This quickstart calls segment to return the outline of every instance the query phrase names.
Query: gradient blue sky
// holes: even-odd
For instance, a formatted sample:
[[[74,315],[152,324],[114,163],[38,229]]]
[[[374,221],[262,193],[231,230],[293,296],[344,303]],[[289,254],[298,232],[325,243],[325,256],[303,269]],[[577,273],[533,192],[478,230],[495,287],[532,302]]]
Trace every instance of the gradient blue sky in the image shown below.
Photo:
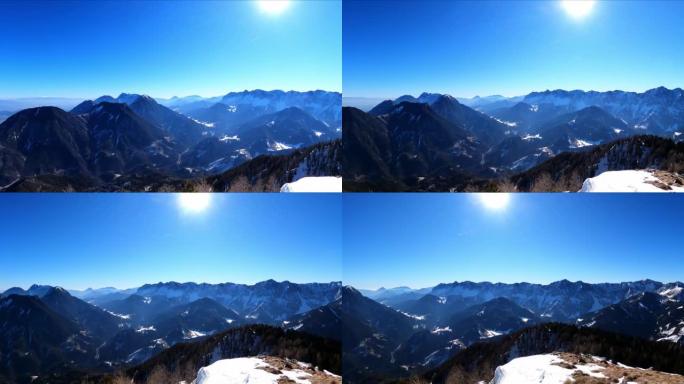
[[[684,33],[684,1],[598,1],[590,15],[582,20],[572,19],[562,8],[559,0],[541,1],[365,1],[345,0],[343,4],[343,52],[344,72],[343,85],[345,96],[394,97],[407,93],[416,95],[423,91],[440,92],[466,97],[496,94],[514,96],[547,89],[615,90],[642,91],[660,86],[672,88],[684,86],[682,37]]]
[[[663,281],[681,281],[684,277],[682,238],[682,218],[684,214],[684,200],[671,194],[513,194],[506,210],[494,211],[486,209],[475,194],[344,194],[343,283],[361,288],[374,289],[381,287],[410,286],[416,288],[454,281],[527,282],[546,283],[566,278],[573,281],[598,282],[632,281],[648,278]]]
[[[51,96],[91,98],[106,94],[117,95],[122,92],[144,93],[156,97],[184,96],[194,94],[213,96],[246,89],[323,90],[341,91],[342,61],[341,1],[316,1],[294,2],[280,15],[265,14],[254,1],[51,1],[0,1],[0,98]]]
[[[253,283],[271,278],[299,282],[325,282],[341,280],[342,235],[341,197],[334,194],[213,194],[208,209],[202,213],[192,214],[180,209],[176,194],[4,194],[0,200],[0,210],[3,218],[0,222],[0,291],[12,286],[27,287],[33,283],[57,285],[70,289],[111,286],[125,288],[162,281],[226,282]]]

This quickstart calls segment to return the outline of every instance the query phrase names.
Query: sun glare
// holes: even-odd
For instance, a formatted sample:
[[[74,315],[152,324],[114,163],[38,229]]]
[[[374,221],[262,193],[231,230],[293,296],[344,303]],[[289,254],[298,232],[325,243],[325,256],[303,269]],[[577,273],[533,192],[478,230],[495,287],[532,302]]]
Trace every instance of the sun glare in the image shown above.
[[[261,11],[268,14],[276,15],[280,14],[286,10],[290,5],[290,0],[258,0],[257,3]]]
[[[198,214],[203,212],[210,206],[211,198],[211,193],[178,193],[178,204],[181,210],[185,213],[194,214]]]
[[[564,10],[571,18],[579,20],[584,18],[588,16],[591,12],[595,4],[595,0],[561,0],[561,4]]]
[[[479,193],[478,197],[482,205],[486,208],[490,210],[501,210],[505,209],[508,205],[510,200],[510,193]]]

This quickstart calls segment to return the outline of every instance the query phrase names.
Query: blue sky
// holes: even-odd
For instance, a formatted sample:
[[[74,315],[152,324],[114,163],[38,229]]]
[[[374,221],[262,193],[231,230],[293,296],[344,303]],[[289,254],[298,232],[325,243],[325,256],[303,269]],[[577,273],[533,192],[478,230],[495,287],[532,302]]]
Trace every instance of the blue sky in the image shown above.
[[[408,93],[415,95],[423,91],[442,92],[465,97],[496,94],[511,96],[549,89],[615,90],[642,91],[659,86],[684,87],[684,72],[681,67],[684,57],[682,48],[684,1],[597,1],[588,17],[580,19],[570,17],[558,0],[542,1],[365,1],[345,0],[343,4],[343,50],[344,72],[343,85],[345,96],[394,97]]]
[[[684,274],[684,264],[682,260],[682,218],[684,214],[684,199],[668,194],[513,194],[506,209],[498,210],[487,209],[475,194],[344,194],[343,283],[362,288],[409,286],[416,288],[432,286],[438,283],[455,281],[528,282],[546,283],[566,278],[573,281],[600,282],[632,281],[648,278],[663,281],[682,281]]]
[[[281,14],[267,14],[253,1],[48,1],[12,0],[0,2],[0,94],[0,98],[55,96],[90,98],[123,92],[145,93],[157,97],[193,95],[214,96],[245,89],[324,90],[341,91],[342,17],[340,0],[294,2]]]
[[[12,286],[27,287],[33,283],[57,285],[70,289],[111,286],[126,288],[162,281],[176,281],[253,283],[271,278],[299,282],[325,282],[341,280],[341,199],[339,195],[327,194],[282,195],[278,194],[213,194],[206,210],[194,214],[180,208],[178,196],[173,194],[5,194],[0,200],[0,210],[3,218],[0,222],[0,291]]]

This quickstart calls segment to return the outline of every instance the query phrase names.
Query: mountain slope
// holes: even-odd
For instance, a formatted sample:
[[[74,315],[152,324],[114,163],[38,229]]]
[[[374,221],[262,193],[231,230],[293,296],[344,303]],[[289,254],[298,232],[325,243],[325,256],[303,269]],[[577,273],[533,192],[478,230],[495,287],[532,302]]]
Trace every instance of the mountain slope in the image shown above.
[[[578,325],[631,335],[654,341],[667,341],[684,343],[684,302],[670,299],[657,293],[646,292],[634,296],[620,302],[584,316]]]
[[[295,331],[285,331],[279,328],[260,325],[252,325],[226,331],[196,343],[179,344],[163,352],[140,366],[129,369],[127,373],[138,382],[152,374],[154,370],[162,367],[171,373],[179,367],[186,367],[185,372],[192,376],[182,377],[189,382],[194,379],[196,372],[202,367],[207,366],[218,360],[224,359],[262,355],[267,355],[293,359],[311,364],[334,373],[341,373],[341,366],[340,343]]]
[[[341,314],[342,308],[342,297],[326,305],[302,314],[296,315],[282,323],[285,328],[299,331],[334,340],[341,341],[341,335],[343,331]]]
[[[56,107],[42,107],[24,110],[11,116],[0,125],[0,146],[22,156],[10,161],[5,160],[4,166],[12,165],[12,169],[6,172],[4,168],[0,171],[0,175],[13,174],[30,175],[47,173],[72,175],[80,177],[91,177],[88,167],[88,159],[90,154],[88,131],[85,120],[72,115]]]
[[[344,170],[345,190],[392,190],[413,189],[420,184],[445,183],[444,178],[463,182],[467,174],[483,171],[480,162],[483,151],[483,146],[464,129],[436,114],[427,104],[404,102],[394,107],[389,113],[376,117],[350,107],[343,108],[345,133],[343,138],[346,155]]]
[[[109,313],[72,296],[65,290],[56,286],[39,299],[55,312],[72,321],[78,324],[85,333],[92,337],[102,340],[109,338],[125,326],[124,319],[120,318]]]
[[[658,343],[602,331],[559,324],[545,324],[524,329],[491,342],[478,343],[460,352],[440,367],[426,374],[425,378],[433,383],[475,383],[493,378],[497,367],[503,365],[516,358],[527,356],[559,352],[565,352],[598,356],[635,367],[652,368],[660,371],[684,374],[684,348],[671,343]]]
[[[509,179],[519,191],[576,191],[580,190],[585,179],[596,176],[606,171],[637,169],[657,169],[680,174],[684,169],[684,144],[654,136],[634,136],[598,146],[589,151],[574,153],[563,153],[525,172],[513,176]]]
[[[92,357],[95,346],[91,339],[80,333],[80,327],[75,323],[56,313],[34,296],[9,295],[0,299],[0,341],[0,382],[7,382],[26,383],[30,382],[30,377],[57,370],[67,369],[77,366],[88,366],[94,364]]]

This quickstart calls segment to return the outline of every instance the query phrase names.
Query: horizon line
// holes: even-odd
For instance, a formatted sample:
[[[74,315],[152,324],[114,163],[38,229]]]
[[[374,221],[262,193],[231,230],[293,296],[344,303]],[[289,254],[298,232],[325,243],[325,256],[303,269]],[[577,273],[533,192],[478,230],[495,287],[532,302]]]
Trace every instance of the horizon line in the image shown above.
[[[204,96],[198,93],[189,93],[182,96],[175,94],[171,96],[152,96],[149,94],[142,92],[128,92],[124,91],[118,92],[105,92],[96,97],[70,96],[22,96],[18,97],[12,96],[0,96],[0,101],[12,101],[38,99],[53,99],[76,100],[93,100],[99,97],[106,96],[126,94],[144,95],[149,96],[155,99],[161,99],[168,100],[174,98],[182,98],[198,96],[204,99],[207,99],[226,96],[226,95],[231,93],[250,92],[260,91],[269,92],[281,91],[286,93],[291,92],[305,93],[312,92],[320,92],[337,93],[342,94],[342,91],[338,90],[328,90],[320,88],[303,90],[293,89],[272,88],[267,90],[263,88],[252,88],[254,89],[229,90],[222,94],[211,96]]]
[[[413,288],[408,285],[403,285],[387,288],[384,285],[377,288],[364,288],[350,284],[345,284],[345,286],[350,286],[358,290],[373,291],[377,291],[381,289],[389,290],[401,288],[407,288],[413,290],[413,291],[427,289],[431,289],[439,285],[456,284],[470,283],[479,284],[490,284],[495,285],[499,284],[508,285],[522,284],[543,285],[549,285],[560,282],[565,281],[572,283],[582,283],[594,285],[603,284],[610,284],[633,283],[638,282],[651,281],[662,284],[684,284],[683,281],[676,280],[667,282],[650,278],[645,278],[637,280],[613,281],[607,281],[593,282],[581,280],[577,280],[573,281],[569,279],[565,279],[555,280],[543,283],[543,282],[518,281],[514,282],[510,282],[474,281],[469,280],[446,282],[442,282],[429,286],[418,288]]]
[[[588,93],[591,92],[604,93],[616,91],[641,94],[654,89],[665,88],[672,91],[673,90],[682,89],[684,85],[680,86],[675,86],[671,88],[663,85],[651,87],[641,90],[612,88],[603,90],[595,89],[586,90],[578,88],[571,89],[557,88],[547,88],[543,90],[532,90],[526,93],[521,93],[513,94],[504,92],[494,93],[477,93],[471,96],[454,96],[457,92],[421,91],[417,94],[418,96],[423,93],[433,93],[447,95],[460,99],[472,99],[476,97],[484,98],[494,96],[501,96],[507,98],[523,97],[533,93],[537,93],[551,91],[567,91],[565,92],[579,91]],[[374,96],[352,95],[345,95],[343,91],[343,98],[375,99],[392,100],[407,95],[416,97],[411,92],[402,93],[395,97],[389,96]]]
[[[8,290],[14,288],[19,288],[26,291],[32,286],[47,286],[55,288],[62,288],[68,291],[78,291],[95,290],[111,288],[121,291],[141,288],[146,285],[165,284],[193,284],[200,285],[204,284],[211,285],[217,285],[228,284],[252,286],[261,283],[272,281],[280,284],[285,283],[291,283],[300,285],[309,284],[329,284],[338,283],[342,284],[342,280],[335,280],[327,282],[309,281],[311,282],[297,282],[289,280],[283,280],[279,281],[275,279],[268,279],[264,280],[261,280],[249,283],[242,282],[242,283],[226,281],[217,283],[188,281],[180,282],[171,280],[169,281],[162,281],[151,283],[144,283],[140,285],[127,288],[119,288],[112,286],[104,286],[96,288],[92,286],[84,288],[67,288],[58,284],[48,284],[34,283],[25,288],[17,285],[4,288],[5,287],[0,288],[0,293],[3,293]]]

